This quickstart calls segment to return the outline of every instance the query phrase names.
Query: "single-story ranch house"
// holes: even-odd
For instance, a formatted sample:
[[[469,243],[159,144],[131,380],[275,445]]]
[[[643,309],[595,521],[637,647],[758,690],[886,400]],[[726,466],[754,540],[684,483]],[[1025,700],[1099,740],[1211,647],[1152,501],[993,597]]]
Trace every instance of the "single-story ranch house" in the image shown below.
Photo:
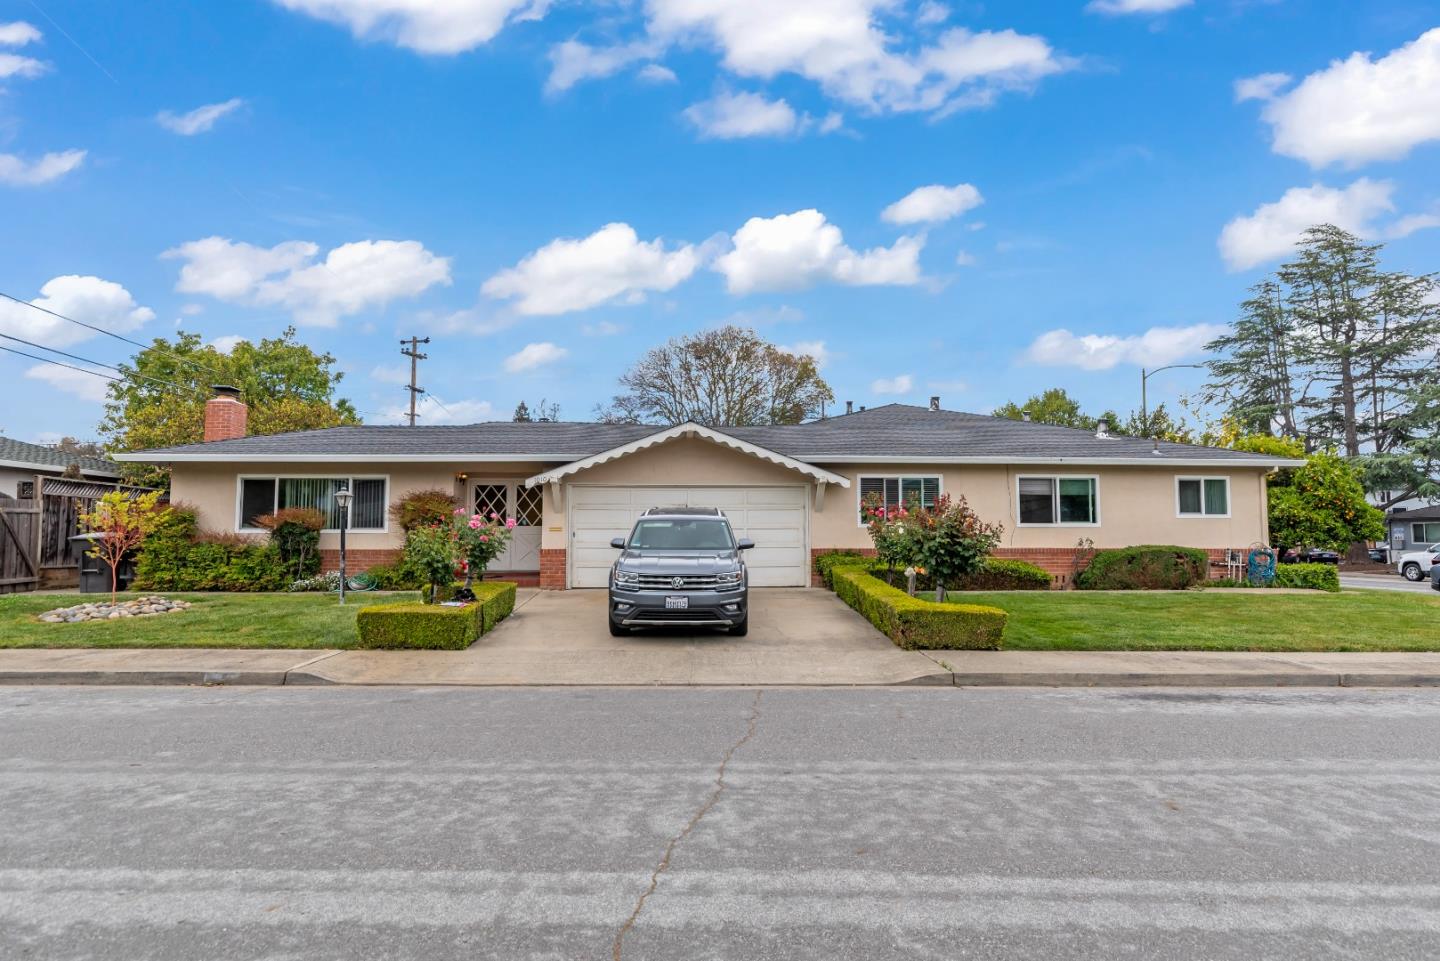
[[[314,506],[340,522],[332,494],[347,485],[355,493],[347,539],[347,566],[354,570],[396,558],[404,539],[386,509],[411,490],[448,489],[467,507],[517,518],[514,542],[491,568],[555,589],[605,586],[614,554],[610,540],[627,534],[634,518],[651,506],[707,505],[723,508],[739,535],[756,541],[747,559],[755,586],[802,586],[811,583],[811,559],[821,551],[871,547],[860,513],[861,498],[876,494],[893,507],[917,498],[928,505],[942,493],[964,496],[983,519],[1005,525],[1000,556],[1025,559],[1061,576],[1070,570],[1077,542],[1087,538],[1098,548],[1163,542],[1205,548],[1216,558],[1267,540],[1266,473],[1296,463],[1242,452],[1147,440],[943,410],[935,397],[927,407],[893,404],[793,426],[727,428],[548,422],[496,422],[462,426],[354,426],[267,436],[246,436],[246,406],[228,387],[208,403],[204,443],[120,455],[118,459],[171,466],[173,500],[195,506],[206,530],[256,532],[253,518],[285,506]],[[338,536],[331,530],[321,536],[326,569],[337,567]]]

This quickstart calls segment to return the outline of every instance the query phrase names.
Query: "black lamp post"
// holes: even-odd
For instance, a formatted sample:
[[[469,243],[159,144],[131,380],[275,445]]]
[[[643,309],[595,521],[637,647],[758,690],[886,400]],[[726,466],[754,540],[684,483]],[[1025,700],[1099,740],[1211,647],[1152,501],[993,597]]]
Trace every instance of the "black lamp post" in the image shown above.
[[[354,496],[347,486],[336,492],[335,500],[341,512],[339,550],[339,603],[343,606],[345,602],[346,580],[346,534],[349,524],[349,508]]]

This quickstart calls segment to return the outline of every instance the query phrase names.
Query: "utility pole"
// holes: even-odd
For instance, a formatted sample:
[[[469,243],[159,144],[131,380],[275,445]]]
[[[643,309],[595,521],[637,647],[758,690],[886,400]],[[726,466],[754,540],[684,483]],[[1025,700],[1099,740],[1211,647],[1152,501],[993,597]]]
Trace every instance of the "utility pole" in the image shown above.
[[[411,362],[410,382],[407,389],[410,393],[410,397],[408,418],[410,427],[415,426],[417,415],[416,407],[418,394],[424,393],[424,389],[417,386],[418,366],[418,361],[426,359],[428,355],[418,352],[419,345],[430,343],[430,337],[418,338],[413,336],[407,340],[400,341],[402,348],[402,355],[409,357]]]

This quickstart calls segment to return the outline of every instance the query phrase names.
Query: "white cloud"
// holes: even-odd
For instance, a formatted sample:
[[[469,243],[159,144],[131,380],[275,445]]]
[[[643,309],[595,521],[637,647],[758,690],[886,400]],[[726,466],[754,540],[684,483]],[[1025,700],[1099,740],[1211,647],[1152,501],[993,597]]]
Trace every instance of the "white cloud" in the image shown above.
[[[86,156],[86,150],[73,149],[60,152],[46,153],[37,160],[28,162],[16,155],[0,153],[0,184],[15,186],[36,186],[54,181],[80,167]]]
[[[317,263],[318,245],[305,241],[288,241],[267,249],[218,236],[185,243],[164,253],[163,257],[185,260],[175,289],[180,292],[206,294],[222,300],[256,306],[273,306],[288,310],[299,324],[334,326],[344,317],[384,305],[397,298],[416,296],[434,285],[450,285],[449,259],[435,255],[417,241],[360,241],[336,247]]]
[[[910,393],[914,388],[913,377],[908,374],[902,374],[895,377],[886,379],[877,379],[871,383],[871,393],[879,395],[901,395]]]
[[[887,222],[895,224],[939,223],[960,215],[983,204],[984,200],[979,190],[969,183],[962,183],[954,186],[930,185],[917,188],[901,199],[884,208],[880,217]]]
[[[107,398],[107,389],[111,381],[104,377],[88,374],[78,370],[46,364],[29,367],[23,375],[28,379],[46,382],[56,389],[89,402],[102,403]]]
[[[469,424],[495,419],[496,410],[490,401],[467,399],[442,401],[427,392],[417,403],[418,424],[439,425]],[[388,405],[381,412],[380,423],[408,423],[408,401],[400,404]]]
[[[686,108],[682,113],[705,137],[713,139],[732,139],[762,136],[781,136],[796,133],[803,121],[785,99],[771,101],[759,94],[748,92],[722,92],[709,100],[696,103]]]
[[[1342,190],[1318,184],[1290,189],[1277,201],[1262,205],[1251,215],[1237,217],[1224,226],[1218,240],[1219,251],[1231,271],[1243,270],[1289,254],[1306,229],[1321,224],[1331,224],[1363,236],[1374,236],[1383,232],[1375,223],[1383,215],[1394,211],[1392,183],[1361,178]]]
[[[552,63],[552,69],[546,84],[547,92],[558,93],[586,80],[608,77],[636,62],[653,58],[659,51],[658,47],[651,41],[639,41],[607,47],[595,47],[576,40],[568,40],[552,47],[549,55]],[[673,80],[675,76],[663,67],[658,67]],[[656,79],[653,75],[645,79]]]
[[[45,63],[36,59],[15,54],[5,53],[0,53],[0,80],[12,78],[33,78],[41,75],[49,69]]]
[[[767,218],[750,218],[732,237],[733,249],[716,260],[713,268],[725,276],[729,292],[734,294],[799,289],[827,280],[849,285],[914,285],[921,279],[918,257],[924,241],[917,237],[901,237],[890,247],[878,247],[860,253],[845,245],[841,231],[817,210],[809,209]]]
[[[1298,158],[1317,168],[1336,163],[1353,168],[1370,161],[1403,159],[1415,146],[1440,138],[1440,28],[1435,28],[1376,61],[1361,51],[1305,78],[1294,90],[1267,103],[1262,116],[1272,126],[1273,148],[1279,154]]]
[[[494,275],[483,284],[481,292],[495,299],[515,299],[514,310],[527,315],[554,315],[590,308],[611,301],[634,303],[642,300],[648,291],[668,291],[690,277],[700,264],[700,252],[691,244],[667,251],[661,238],[642,243],[633,228],[624,223],[610,223],[584,239],[559,238],[529,254],[516,265]]]
[[[237,345],[243,342],[247,342],[249,339],[241,335],[222,335],[212,340],[209,345],[220,353],[228,355],[232,352]]]
[[[1190,5],[1194,0],[1093,0],[1086,7],[1087,11],[1110,15],[1130,15],[1134,14],[1151,15],[1166,13]]]
[[[641,79],[651,83],[673,83],[678,82],[678,77],[674,71],[664,65],[656,63],[650,63],[643,67],[637,72],[637,76]]]
[[[519,351],[505,358],[503,366],[507,373],[518,373],[533,370],[543,366],[557,362],[568,355],[568,350],[550,342],[529,343]]]
[[[183,114],[176,114],[168,110],[162,111],[156,116],[156,120],[160,125],[173,132],[185,136],[191,136],[211,130],[217,121],[245,104],[243,98],[232,98],[223,102],[201,106]]]
[[[1184,327],[1153,327],[1139,335],[1104,335],[1096,334],[1076,335],[1066,329],[1048,331],[1035,339],[1025,353],[1025,359],[1032,363],[1050,366],[1077,367],[1086,370],[1108,370],[1122,364],[1149,367],[1162,367],[1201,352],[1206,344],[1228,331],[1225,325],[1197,324]]]
[[[650,36],[665,42],[709,44],[719,49],[724,67],[737,76],[767,80],[786,72],[816,81],[829,96],[876,112],[950,109],[986,105],[1005,90],[1031,90],[1043,77],[1069,69],[1071,63],[1056,54],[1044,39],[1009,30],[976,32],[956,28],[942,33],[933,44],[910,51],[895,50],[896,41],[878,20],[895,6],[892,0],[829,0],[821,5],[812,0],[651,0],[648,6]]]
[[[1388,239],[1398,239],[1406,237],[1420,230],[1440,226],[1440,214],[1428,213],[1426,214],[1414,214],[1401,217],[1384,229],[1383,236]]]
[[[924,26],[939,24],[950,17],[951,11],[949,7],[934,0],[924,0],[917,9],[915,20],[916,24]]]
[[[29,302],[33,305],[110,332],[122,334],[134,331],[156,316],[150,308],[137,305],[132,295],[120,284],[92,276],[64,275],[55,277],[41,287],[40,296]],[[60,348],[80,343],[96,336],[95,332],[35,309],[6,300],[0,302],[0,332]]]
[[[1237,103],[1252,100],[1268,101],[1274,98],[1280,90],[1289,85],[1293,79],[1289,74],[1272,72],[1239,79],[1234,82],[1234,98]]]
[[[15,21],[7,23],[0,23],[0,45],[16,47],[26,45],[32,42],[39,42],[42,38],[41,32],[31,24],[23,21]]]
[[[409,383],[410,369],[408,361],[389,365],[377,365],[370,372],[371,379],[384,383],[400,385]]]
[[[976,256],[966,251],[962,250],[957,252],[955,262],[957,266],[968,267],[976,266],[978,263]]]
[[[834,357],[834,352],[827,348],[826,344],[822,339],[812,341],[800,341],[790,345],[780,345],[778,349],[787,353],[797,356],[810,357],[814,362],[817,368],[825,368]]]
[[[454,54],[473,49],[489,41],[509,22],[541,18],[550,0],[274,0],[286,8],[348,28],[356,38],[385,41],[426,54]]]

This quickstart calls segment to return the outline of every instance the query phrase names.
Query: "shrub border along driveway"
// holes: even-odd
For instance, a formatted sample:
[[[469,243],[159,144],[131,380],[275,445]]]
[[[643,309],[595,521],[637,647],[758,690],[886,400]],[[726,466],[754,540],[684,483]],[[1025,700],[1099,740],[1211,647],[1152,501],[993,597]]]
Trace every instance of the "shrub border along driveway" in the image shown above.
[[[902,649],[993,650],[1001,648],[1007,617],[1006,612],[998,608],[965,603],[938,603],[909,596],[906,592],[888,585],[858,567],[836,567],[830,573],[838,597],[862,615]]]

